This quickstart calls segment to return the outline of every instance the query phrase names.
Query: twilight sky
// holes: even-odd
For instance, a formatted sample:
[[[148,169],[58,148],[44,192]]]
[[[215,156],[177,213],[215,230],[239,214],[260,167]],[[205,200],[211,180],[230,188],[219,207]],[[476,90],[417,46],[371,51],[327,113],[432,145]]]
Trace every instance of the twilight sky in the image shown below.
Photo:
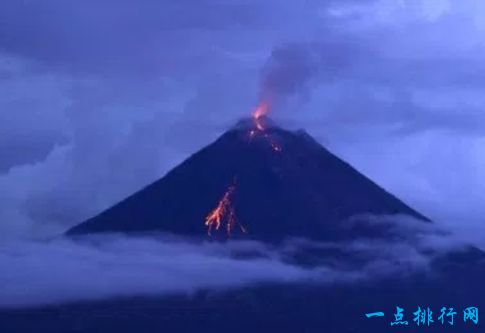
[[[0,4],[0,238],[56,233],[98,212],[159,177],[194,151],[209,143],[241,117],[249,115],[261,94],[269,90],[278,98],[272,117],[289,128],[303,127],[331,150],[381,185],[432,218],[479,226],[485,215],[485,62],[485,3],[480,0],[317,0],[295,1],[259,0],[129,0],[125,1],[103,0],[66,1],[62,0],[2,0]]]

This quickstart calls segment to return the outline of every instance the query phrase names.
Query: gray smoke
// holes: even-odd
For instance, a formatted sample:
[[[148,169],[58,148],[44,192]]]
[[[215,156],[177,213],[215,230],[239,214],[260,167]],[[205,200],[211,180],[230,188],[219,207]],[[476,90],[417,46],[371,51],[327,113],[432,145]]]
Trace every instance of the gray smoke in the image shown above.
[[[279,99],[304,93],[308,86],[312,78],[316,77],[319,67],[319,62],[317,57],[310,46],[305,44],[298,44],[289,44],[275,48],[262,70],[261,94],[261,98],[269,101],[273,103],[277,103]]]

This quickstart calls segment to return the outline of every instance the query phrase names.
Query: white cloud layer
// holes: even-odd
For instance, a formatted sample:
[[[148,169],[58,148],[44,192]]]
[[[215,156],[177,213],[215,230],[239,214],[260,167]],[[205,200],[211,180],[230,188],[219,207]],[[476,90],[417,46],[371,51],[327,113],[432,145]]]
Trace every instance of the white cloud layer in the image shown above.
[[[434,225],[407,217],[376,217],[368,216],[352,222],[384,227],[389,230],[389,236],[381,239],[358,238],[350,241],[334,243],[324,243],[298,239],[290,239],[281,244],[264,244],[254,241],[209,242],[166,235],[129,237],[118,235],[105,235],[89,236],[75,239],[57,238],[47,241],[22,240],[0,243],[0,308],[34,307],[40,305],[110,299],[118,297],[142,296],[191,295],[200,290],[211,290],[220,291],[264,284],[284,284],[301,283],[321,285],[375,281],[382,277],[431,271],[430,261],[448,252],[462,248],[469,241],[440,230]]]
[[[163,295],[181,293],[189,294],[202,289],[224,289],[256,283],[273,281],[285,283],[304,278],[308,274],[304,270],[283,263],[277,260],[263,257],[249,260],[239,260],[231,257],[231,252],[242,251],[254,244],[237,244],[225,246],[214,244],[193,244],[188,242],[164,241],[148,238],[127,238],[116,236],[105,236],[81,241],[59,239],[48,242],[17,242],[0,246],[0,307],[13,307],[85,300],[97,300],[113,297],[143,295]],[[250,247],[251,251],[258,251]]]

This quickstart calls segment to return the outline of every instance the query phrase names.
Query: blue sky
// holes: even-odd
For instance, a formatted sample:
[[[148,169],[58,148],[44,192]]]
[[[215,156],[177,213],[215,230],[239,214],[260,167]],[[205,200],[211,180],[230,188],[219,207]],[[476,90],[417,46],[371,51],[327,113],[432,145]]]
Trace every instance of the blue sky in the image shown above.
[[[162,175],[191,153],[209,143],[240,118],[249,114],[263,91],[270,89],[277,97],[278,102],[271,116],[288,128],[304,127],[323,144],[380,184],[432,218],[479,226],[483,222],[485,187],[485,116],[484,111],[485,63],[483,59],[485,38],[485,4],[478,0],[416,0],[314,1],[239,0],[119,1],[4,0],[0,5],[0,237],[56,233],[96,213]]]

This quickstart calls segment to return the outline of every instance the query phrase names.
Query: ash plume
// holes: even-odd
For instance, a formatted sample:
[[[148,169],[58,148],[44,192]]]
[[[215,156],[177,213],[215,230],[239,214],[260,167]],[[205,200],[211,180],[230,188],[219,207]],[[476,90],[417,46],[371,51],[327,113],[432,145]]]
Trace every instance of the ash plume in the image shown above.
[[[272,106],[284,103],[288,98],[304,96],[308,89],[310,82],[318,73],[320,61],[316,49],[309,45],[301,43],[294,43],[276,47],[272,52],[267,62],[263,67],[262,72],[260,94],[259,98]]]

